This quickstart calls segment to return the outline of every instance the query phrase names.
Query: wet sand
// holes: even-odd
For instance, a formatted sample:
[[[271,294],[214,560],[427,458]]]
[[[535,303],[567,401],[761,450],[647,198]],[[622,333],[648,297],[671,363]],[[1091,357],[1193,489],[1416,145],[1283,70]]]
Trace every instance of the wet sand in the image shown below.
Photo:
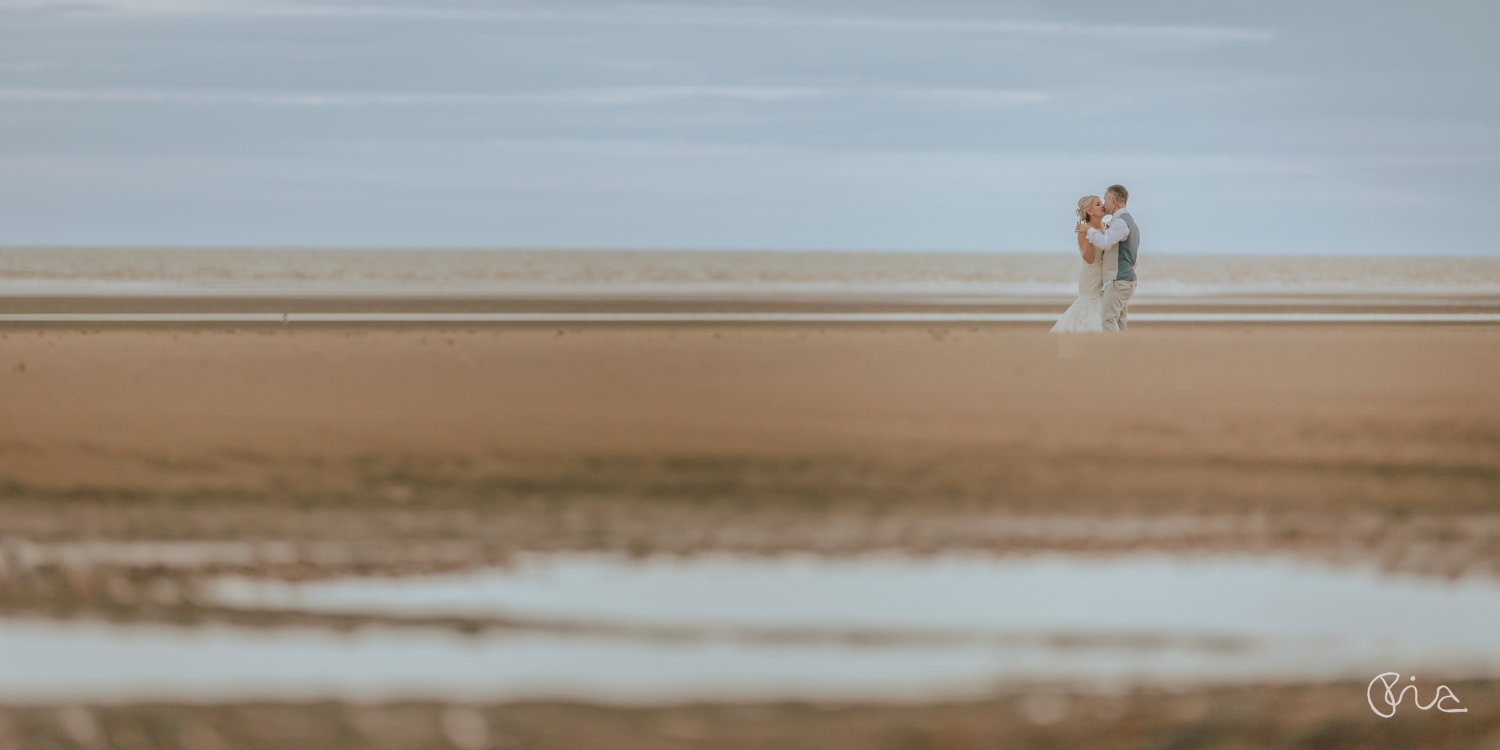
[[[0,330],[0,582],[0,614],[118,621],[359,627],[371,618],[224,610],[185,597],[203,575],[226,572],[287,578],[465,569],[506,562],[518,551],[575,550],[648,554],[906,551],[1284,553],[1437,575],[1495,575],[1500,565],[1500,325],[1141,325],[1127,337],[1057,339],[1039,325],[246,326],[7,326]],[[1234,745],[1465,746],[1493,740],[1493,683],[1453,685],[1473,713],[1414,712],[1386,723],[1370,714],[1358,685],[1245,687],[1184,694],[1131,693],[1128,699],[1029,693],[974,703],[921,706],[715,705],[629,709],[540,702],[481,707],[490,747],[883,745],[895,747]],[[200,707],[146,705],[88,709],[87,720],[43,708],[4,709],[0,746],[31,747],[94,730],[114,745],[169,746],[173,736],[196,747],[458,747],[441,705],[284,704]],[[110,543],[246,541],[252,552],[191,565],[110,562]]]
[[[473,707],[420,703],[353,705],[332,703],[217,706],[146,705],[125,707],[9,709],[0,714],[0,745],[11,747],[90,747],[89,738],[110,737],[111,747],[213,748],[337,750],[357,748],[564,748],[601,747],[629,749],[839,747],[916,749],[1011,748],[1368,748],[1375,750],[1422,748],[1487,748],[1496,740],[1500,697],[1493,683],[1451,683],[1450,688],[1473,708],[1466,715],[1414,710],[1409,704],[1391,720],[1374,717],[1365,703],[1365,685],[1268,686],[1179,694],[1145,690],[1109,695],[1083,695],[1047,690],[983,701],[925,706],[875,706],[852,704],[689,705],[654,708],[619,708],[548,702]]]
[[[917,512],[932,519],[957,514],[1374,514],[1394,519],[1494,512],[1500,491],[1500,326],[1166,326],[1114,338],[1060,340],[1024,326],[655,326],[185,330],[0,330],[0,471],[12,530],[58,538],[99,533],[75,516],[54,530],[45,528],[46,509],[73,502],[126,512],[169,501],[186,509],[257,503],[336,513],[507,513],[519,505],[615,500],[701,512]],[[264,530],[286,538],[341,536],[334,526],[264,521]],[[172,520],[172,537],[213,536],[211,520]],[[153,539],[149,523],[108,533]]]

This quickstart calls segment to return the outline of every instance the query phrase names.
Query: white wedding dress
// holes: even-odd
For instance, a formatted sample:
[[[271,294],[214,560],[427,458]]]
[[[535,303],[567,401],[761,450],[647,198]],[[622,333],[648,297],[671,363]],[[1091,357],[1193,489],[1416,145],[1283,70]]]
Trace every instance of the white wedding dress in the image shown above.
[[[1102,332],[1103,262],[1105,252],[1095,248],[1095,261],[1091,264],[1082,264],[1079,279],[1079,296],[1058,321],[1051,330],[1052,333],[1075,333]]]

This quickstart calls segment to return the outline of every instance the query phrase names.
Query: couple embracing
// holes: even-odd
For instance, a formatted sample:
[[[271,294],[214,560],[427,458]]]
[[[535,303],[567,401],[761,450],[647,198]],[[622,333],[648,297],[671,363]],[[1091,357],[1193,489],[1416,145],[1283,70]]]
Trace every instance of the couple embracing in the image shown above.
[[[1127,307],[1136,287],[1135,263],[1139,242],[1139,230],[1127,207],[1128,192],[1121,184],[1107,188],[1103,201],[1097,196],[1086,196],[1078,202],[1077,244],[1084,263],[1079,280],[1079,296],[1054,326],[1051,332],[1117,332],[1127,330]],[[1107,225],[1103,220],[1107,215],[1113,218]]]

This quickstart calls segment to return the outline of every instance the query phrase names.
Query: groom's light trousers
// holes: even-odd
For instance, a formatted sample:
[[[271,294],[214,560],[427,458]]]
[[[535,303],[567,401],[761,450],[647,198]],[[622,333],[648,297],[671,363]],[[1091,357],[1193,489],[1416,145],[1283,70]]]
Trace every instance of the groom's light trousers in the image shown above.
[[[1101,313],[1103,330],[1107,332],[1118,332],[1127,330],[1128,304],[1135,291],[1137,282],[1124,280],[1113,280],[1104,286]]]

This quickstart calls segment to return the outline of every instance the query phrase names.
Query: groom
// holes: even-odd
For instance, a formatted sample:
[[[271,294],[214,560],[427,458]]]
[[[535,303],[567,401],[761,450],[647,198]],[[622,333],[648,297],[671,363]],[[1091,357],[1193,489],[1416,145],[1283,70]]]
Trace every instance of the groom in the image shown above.
[[[1103,252],[1103,298],[1101,313],[1103,331],[1127,331],[1128,304],[1136,288],[1136,277],[1134,269],[1139,241],[1139,231],[1127,207],[1128,191],[1119,184],[1107,188],[1103,206],[1105,213],[1113,216],[1111,223],[1103,232],[1092,228],[1082,221],[1077,224],[1077,232],[1085,236],[1090,243]]]

